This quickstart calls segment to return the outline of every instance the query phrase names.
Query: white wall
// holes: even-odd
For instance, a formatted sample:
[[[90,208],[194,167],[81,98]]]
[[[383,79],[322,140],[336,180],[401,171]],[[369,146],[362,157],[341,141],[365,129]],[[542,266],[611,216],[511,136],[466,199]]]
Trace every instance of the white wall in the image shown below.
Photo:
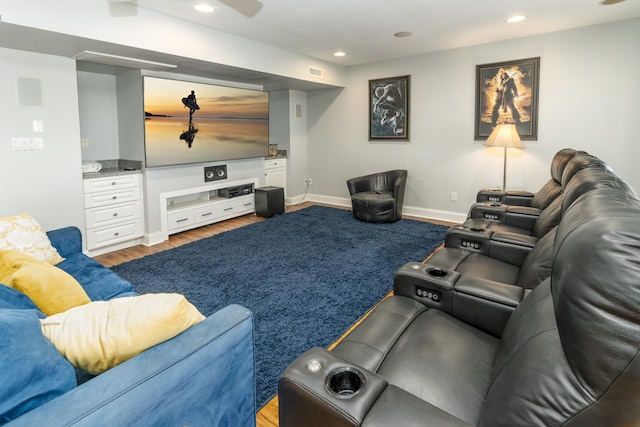
[[[345,179],[371,172],[397,168],[408,169],[409,175],[404,211],[445,218],[448,212],[466,213],[479,188],[498,188],[502,183],[502,149],[485,149],[481,141],[474,141],[475,65],[538,56],[541,60],[538,141],[525,141],[526,150],[510,150],[506,187],[535,190],[549,179],[549,161],[559,149],[569,147],[586,150],[608,162],[620,176],[640,192],[640,173],[636,165],[640,149],[637,143],[637,119],[640,115],[640,19],[490,44],[475,46],[348,68],[346,89],[308,92],[308,141],[309,175],[313,180],[313,193],[327,199],[349,200]],[[411,107],[410,142],[368,142],[368,80],[411,74]],[[458,192],[458,202],[449,201],[450,192]]]
[[[84,229],[84,215],[77,91],[75,61],[69,59],[0,48],[0,127],[0,217],[13,215],[26,211],[33,215],[45,229],[52,229],[73,224]],[[43,106],[17,106],[16,80],[19,76],[41,80]],[[43,136],[44,151],[12,151],[11,139],[15,137],[30,137]],[[44,125],[44,134],[33,133],[32,120],[41,120]]]

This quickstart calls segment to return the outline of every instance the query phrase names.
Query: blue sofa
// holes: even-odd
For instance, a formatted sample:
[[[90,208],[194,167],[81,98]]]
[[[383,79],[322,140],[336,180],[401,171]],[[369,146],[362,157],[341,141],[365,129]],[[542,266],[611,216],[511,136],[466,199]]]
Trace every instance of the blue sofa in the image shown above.
[[[78,374],[78,386],[4,424],[11,426],[127,426],[255,426],[256,403],[255,398],[254,332],[252,312],[238,305],[229,305],[172,339],[160,344],[96,377]],[[82,253],[82,235],[74,226],[47,232],[53,246],[66,259],[57,266],[74,276],[93,301],[136,295],[132,285]],[[16,314],[4,305],[0,312]]]

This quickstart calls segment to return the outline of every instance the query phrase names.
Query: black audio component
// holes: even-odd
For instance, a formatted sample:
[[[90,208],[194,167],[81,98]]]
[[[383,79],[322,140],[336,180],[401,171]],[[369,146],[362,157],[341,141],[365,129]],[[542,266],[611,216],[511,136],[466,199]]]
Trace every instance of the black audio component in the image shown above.
[[[225,198],[231,198],[254,193],[254,184],[243,184],[245,185],[231,186],[233,187],[223,188],[218,190],[218,197]]]

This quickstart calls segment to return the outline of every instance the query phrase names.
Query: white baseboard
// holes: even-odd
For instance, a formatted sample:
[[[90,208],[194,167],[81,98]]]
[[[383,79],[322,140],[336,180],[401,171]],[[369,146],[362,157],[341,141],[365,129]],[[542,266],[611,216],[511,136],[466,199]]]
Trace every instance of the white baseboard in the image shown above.
[[[163,235],[162,231],[157,231],[157,232],[149,234],[144,234],[142,244],[146,246],[152,246],[163,242],[166,240],[163,236]]]
[[[461,223],[465,221],[467,217],[467,213],[460,213],[456,212],[422,208],[407,206],[403,206],[403,214],[426,219],[431,219],[456,223]],[[308,194],[306,198],[302,201],[308,201],[327,204],[344,207],[351,207],[351,200],[348,198],[335,197],[316,194]],[[288,201],[298,201],[299,204],[302,199],[303,195],[302,195],[288,199]]]

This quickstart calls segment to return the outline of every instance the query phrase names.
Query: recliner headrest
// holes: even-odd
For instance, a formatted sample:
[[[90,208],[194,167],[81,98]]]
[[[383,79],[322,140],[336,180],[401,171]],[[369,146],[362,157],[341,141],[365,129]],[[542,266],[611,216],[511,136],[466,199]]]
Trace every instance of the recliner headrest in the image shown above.
[[[596,168],[588,168],[579,171],[574,175],[564,189],[562,205],[562,212],[564,212],[579,198],[584,194],[597,189],[618,189],[627,193],[632,197],[636,197],[635,191],[629,185],[614,174],[607,170]]]
[[[566,165],[563,172],[561,181],[562,187],[566,189],[566,187],[575,174],[584,169],[589,168],[597,168],[605,170],[610,170],[608,165],[597,157],[584,153],[580,153],[573,156]]]
[[[567,164],[576,154],[581,153],[586,153],[581,151],[577,151],[569,148],[565,148],[557,152],[554,156],[552,160],[550,168],[551,178],[560,184],[562,182],[562,178],[563,172]]]

